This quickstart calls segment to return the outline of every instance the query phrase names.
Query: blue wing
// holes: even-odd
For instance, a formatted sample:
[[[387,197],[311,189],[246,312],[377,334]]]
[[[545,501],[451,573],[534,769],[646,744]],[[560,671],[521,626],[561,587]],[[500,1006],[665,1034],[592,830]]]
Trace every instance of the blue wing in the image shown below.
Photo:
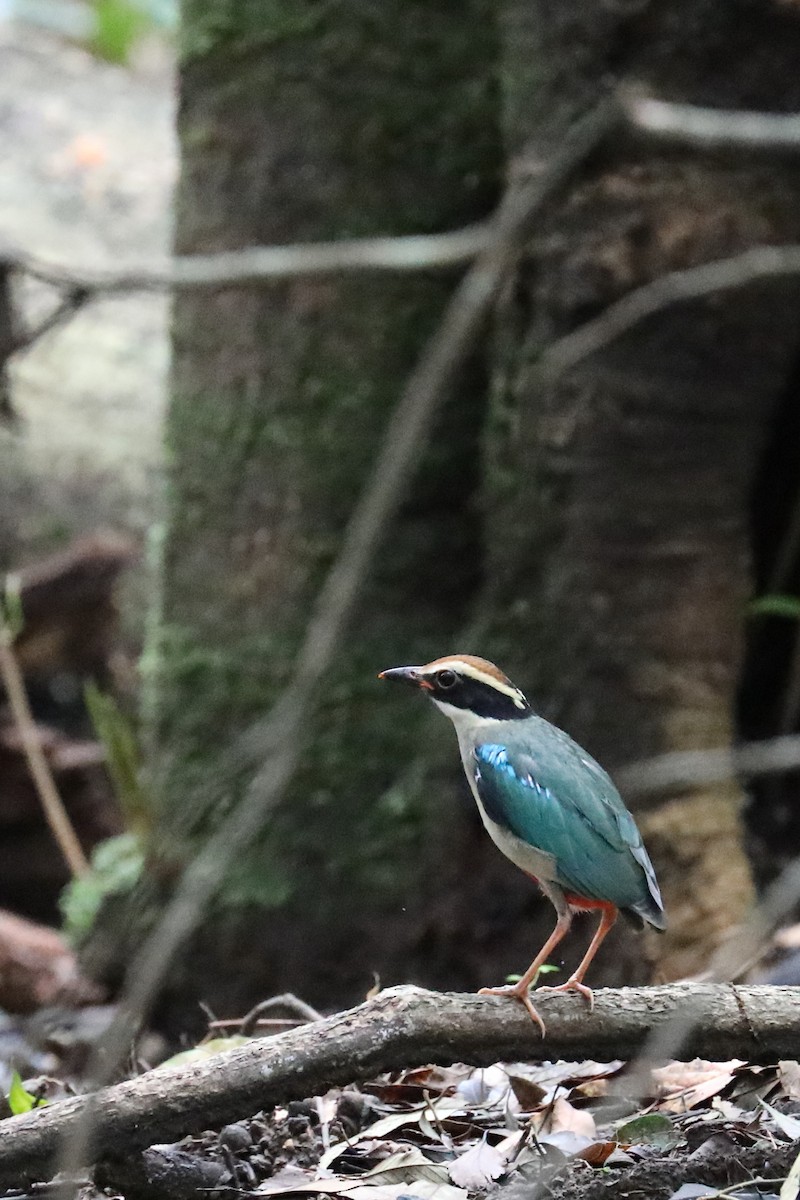
[[[503,741],[483,741],[474,747],[474,775],[478,793],[489,817],[518,838],[552,856],[555,861],[559,884],[566,890],[589,899],[608,901],[662,929],[665,924],[662,901],[653,868],[635,823],[606,772],[567,735],[540,718],[529,718],[522,729],[503,729]]]

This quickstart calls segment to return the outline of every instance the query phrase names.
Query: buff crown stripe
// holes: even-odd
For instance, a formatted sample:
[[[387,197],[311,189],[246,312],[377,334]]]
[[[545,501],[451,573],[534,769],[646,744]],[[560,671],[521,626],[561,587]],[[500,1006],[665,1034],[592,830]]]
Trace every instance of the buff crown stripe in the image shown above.
[[[421,669],[422,673],[447,669],[451,669],[459,674],[467,676],[494,689],[510,697],[518,708],[526,707],[527,703],[521,692],[492,664],[487,662],[488,670],[477,664],[478,659],[470,661],[466,658],[451,657],[439,659],[427,664]]]

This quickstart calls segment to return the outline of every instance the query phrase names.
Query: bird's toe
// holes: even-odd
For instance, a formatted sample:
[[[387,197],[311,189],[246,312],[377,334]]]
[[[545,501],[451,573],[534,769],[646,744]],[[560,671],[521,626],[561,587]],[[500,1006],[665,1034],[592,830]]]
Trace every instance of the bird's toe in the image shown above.
[[[486,987],[479,989],[478,995],[510,997],[521,1002],[534,1022],[539,1028],[543,1039],[546,1035],[546,1027],[543,1019],[532,1002],[527,988],[522,988],[517,984],[512,985],[499,985],[495,987]]]
[[[542,986],[536,989],[539,992],[554,993],[564,993],[570,991],[578,992],[587,1002],[591,1013],[594,1009],[594,999],[593,990],[578,979],[574,978],[570,978],[563,983],[558,985],[548,986]]]

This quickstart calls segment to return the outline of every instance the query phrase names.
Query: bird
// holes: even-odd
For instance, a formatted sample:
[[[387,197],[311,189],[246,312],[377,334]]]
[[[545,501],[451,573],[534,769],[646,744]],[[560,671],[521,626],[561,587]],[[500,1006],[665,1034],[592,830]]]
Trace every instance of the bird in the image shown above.
[[[421,666],[387,668],[377,677],[409,684],[426,694],[455,727],[464,770],[485,828],[500,851],[537,884],[556,909],[556,927],[517,983],[481,989],[479,994],[510,996],[522,1003],[545,1037],[546,1025],[530,998],[530,988],[549,956],[567,934],[575,911],[598,911],[601,918],[581,963],[563,984],[537,991],[579,993],[593,1009],[593,992],[583,981],[587,970],[620,912],[639,929],[647,924],[662,932],[667,927],[664,907],[654,868],[633,818],[607,772],[566,733],[533,711],[522,691],[493,663],[475,655],[459,654],[439,658]]]

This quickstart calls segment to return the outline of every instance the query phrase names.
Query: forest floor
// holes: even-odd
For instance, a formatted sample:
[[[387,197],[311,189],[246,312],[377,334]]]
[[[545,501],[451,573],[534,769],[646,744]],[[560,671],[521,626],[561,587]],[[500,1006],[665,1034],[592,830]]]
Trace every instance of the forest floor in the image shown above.
[[[323,1195],[362,1200],[399,1200],[410,1195],[425,1200],[468,1200],[502,1188],[505,1196],[558,1196],[566,1200],[594,1200],[614,1196],[675,1200],[736,1195],[742,1200],[775,1200],[800,1148],[800,1120],[790,1112],[799,1108],[793,1066],[753,1069],[741,1063],[693,1062],[653,1070],[651,1096],[644,1105],[627,1094],[625,1063],[501,1063],[487,1069],[427,1067],[381,1078],[369,1084],[291,1103],[172,1146],[160,1146],[126,1168],[107,1169],[104,1183],[125,1188],[124,1195],[168,1199],[179,1194],[169,1180],[193,1181],[198,1190],[222,1188],[268,1196]]]
[[[291,1101],[175,1143],[159,1143],[142,1152],[117,1154],[108,1146],[93,1178],[78,1185],[82,1200],[124,1196],[124,1200],[190,1200],[213,1196],[327,1196],[350,1200],[470,1200],[501,1191],[505,1200],[560,1196],[564,1200],[604,1200],[614,1196],[652,1200],[796,1200],[800,1178],[800,1068],[795,1061],[756,1067],[741,1061],[672,1063],[651,1069],[617,1060],[610,1062],[501,1062],[487,1068],[427,1066],[383,1075],[369,1082]],[[52,1045],[49,1077],[26,1081],[25,1092],[54,1104],[81,1085],[74,1040],[59,1064]],[[208,1063],[211,1055],[245,1042],[245,1036],[211,1027],[207,1041],[164,1062],[154,1072]],[[255,1034],[271,1036],[300,1021],[290,1015],[298,1003],[289,998],[288,1017],[249,1022]],[[23,1185],[3,1197],[27,1197],[35,1193]]]

